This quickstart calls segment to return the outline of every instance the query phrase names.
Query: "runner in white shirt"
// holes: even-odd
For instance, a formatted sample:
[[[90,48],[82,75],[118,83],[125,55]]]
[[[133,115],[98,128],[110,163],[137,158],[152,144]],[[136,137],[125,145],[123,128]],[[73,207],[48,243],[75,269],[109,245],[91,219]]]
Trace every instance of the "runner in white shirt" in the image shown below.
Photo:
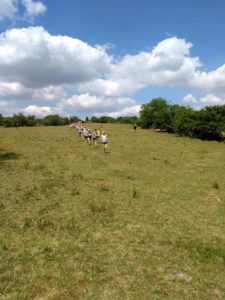
[[[104,150],[104,152],[106,152],[108,139],[107,140],[107,136],[105,132],[106,131],[103,131],[101,136],[101,140],[102,146]]]

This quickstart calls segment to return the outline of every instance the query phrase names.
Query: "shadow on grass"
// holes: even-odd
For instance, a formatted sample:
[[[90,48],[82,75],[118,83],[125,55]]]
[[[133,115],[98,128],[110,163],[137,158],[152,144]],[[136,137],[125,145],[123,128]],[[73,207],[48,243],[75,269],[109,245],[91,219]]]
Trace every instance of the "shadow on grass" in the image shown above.
[[[3,152],[5,153],[0,153],[0,162],[3,161],[9,160],[12,159],[18,159],[20,156],[21,155],[14,152]]]

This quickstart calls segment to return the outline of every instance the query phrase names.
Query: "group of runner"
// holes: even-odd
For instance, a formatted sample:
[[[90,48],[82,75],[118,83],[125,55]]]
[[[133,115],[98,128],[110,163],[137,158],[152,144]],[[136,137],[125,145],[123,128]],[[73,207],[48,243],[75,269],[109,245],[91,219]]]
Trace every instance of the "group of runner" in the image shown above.
[[[100,129],[94,129],[94,131],[92,131],[84,126],[84,124],[80,122],[77,123],[74,123],[70,125],[70,128],[74,128],[79,136],[82,137],[84,137],[85,141],[90,145],[93,143],[96,147],[99,144],[101,144],[104,151],[105,153],[107,149],[108,139],[105,131],[102,131],[101,133]]]

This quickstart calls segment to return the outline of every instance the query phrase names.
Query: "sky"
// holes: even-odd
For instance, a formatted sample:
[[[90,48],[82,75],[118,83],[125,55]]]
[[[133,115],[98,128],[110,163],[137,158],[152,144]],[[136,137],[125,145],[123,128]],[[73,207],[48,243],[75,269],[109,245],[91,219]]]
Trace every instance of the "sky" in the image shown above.
[[[81,118],[105,115],[113,117],[138,115],[141,105],[160,97],[173,104],[185,105],[198,109],[211,105],[225,105],[225,0],[67,0],[0,0],[0,112],[4,117],[20,112],[38,117],[54,114],[62,116],[77,116]]]

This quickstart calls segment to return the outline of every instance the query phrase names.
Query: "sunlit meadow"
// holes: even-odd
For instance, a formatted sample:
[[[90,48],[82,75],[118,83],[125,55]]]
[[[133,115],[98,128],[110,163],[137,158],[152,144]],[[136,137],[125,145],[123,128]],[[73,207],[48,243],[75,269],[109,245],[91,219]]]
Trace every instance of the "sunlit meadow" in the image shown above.
[[[225,299],[225,143],[201,141],[138,128],[135,133],[131,125],[101,124],[96,125],[89,123],[90,128],[100,127],[106,131],[109,139],[108,153],[104,153],[100,145],[89,145],[68,127],[0,128],[0,293],[0,299],[120,299]]]

